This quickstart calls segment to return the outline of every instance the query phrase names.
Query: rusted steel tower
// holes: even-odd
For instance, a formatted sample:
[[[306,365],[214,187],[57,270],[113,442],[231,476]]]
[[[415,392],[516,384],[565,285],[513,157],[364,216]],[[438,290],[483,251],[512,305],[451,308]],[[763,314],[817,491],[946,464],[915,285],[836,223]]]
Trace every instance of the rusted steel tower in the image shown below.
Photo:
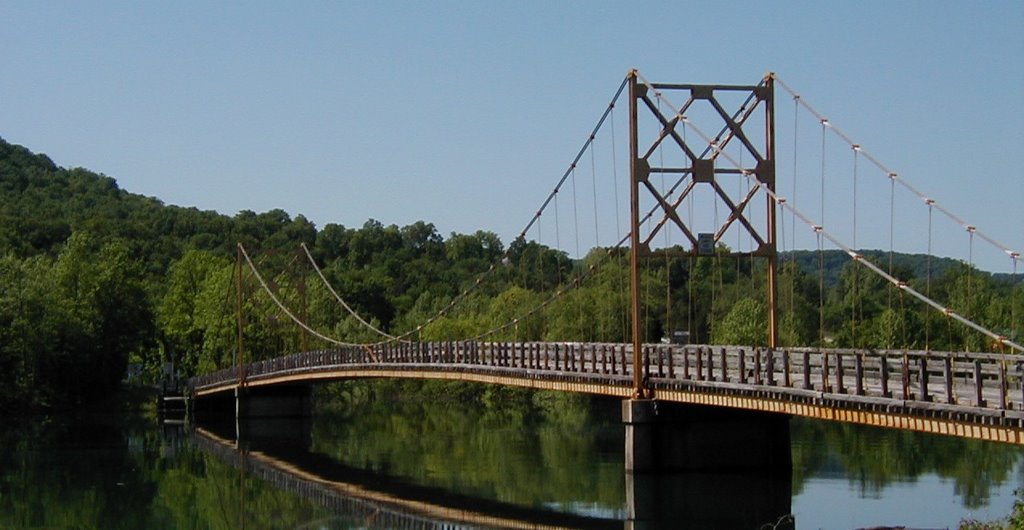
[[[778,337],[777,302],[777,258],[775,184],[774,100],[774,75],[769,73],[756,85],[706,85],[650,83],[634,69],[628,75],[630,172],[632,329],[634,360],[634,394],[640,398],[648,394],[644,380],[642,352],[640,258],[652,254],[651,243],[660,232],[674,229],[684,236],[684,250],[671,253],[677,256],[708,256],[717,254],[716,247],[728,230],[736,224],[741,232],[748,235],[752,243],[749,252],[736,250],[718,255],[733,257],[759,257],[767,260],[768,347],[776,348]],[[711,233],[697,233],[679,209],[699,186],[711,187],[715,203],[724,206],[727,216]],[[701,139],[693,141],[685,134],[690,112],[701,112],[717,118],[716,135],[711,138],[694,127]],[[640,141],[641,117],[654,120],[658,132],[642,152]],[[741,193],[727,191],[718,180],[727,175],[748,180],[747,190]],[[757,220],[748,208],[761,194],[765,201],[765,219]],[[675,180],[667,192],[651,183],[651,174],[662,174]],[[653,202],[652,215],[644,215],[641,209],[641,197]],[[667,94],[686,97],[680,108],[670,104]],[[743,102],[731,113],[725,109],[730,97]],[[672,150],[677,164],[665,164],[665,150]],[[647,233],[641,234],[641,223],[650,218]],[[668,255],[667,250],[656,255]]]

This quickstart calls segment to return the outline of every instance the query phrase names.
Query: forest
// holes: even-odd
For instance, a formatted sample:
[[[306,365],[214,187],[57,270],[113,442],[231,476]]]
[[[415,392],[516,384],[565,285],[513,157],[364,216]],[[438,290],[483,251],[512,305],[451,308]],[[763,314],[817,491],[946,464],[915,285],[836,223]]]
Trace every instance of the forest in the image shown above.
[[[226,214],[176,206],[120,189],[113,178],[81,168],[61,168],[46,157],[0,139],[0,410],[13,413],[72,408],[116,392],[131,365],[141,367],[141,381],[156,382],[163,364],[171,360],[184,377],[231,365],[237,348],[238,314],[242,314],[246,361],[327,345],[300,329],[276,306],[248,267],[239,267],[238,243],[246,249],[277,298],[322,334],[347,343],[384,340],[341,307],[332,290],[367,322],[384,333],[426,340],[464,339],[625,341],[628,336],[629,303],[628,252],[621,248],[596,248],[580,258],[530,240],[503,242],[491,231],[443,235],[425,220],[401,227],[371,219],[356,228],[332,223],[319,228],[304,217],[279,210]],[[796,251],[779,257],[780,338],[783,344],[993,351],[992,341],[951,322],[855,264],[840,251]],[[727,257],[728,247],[720,246],[715,257],[689,258],[657,250],[642,260],[642,320],[646,341],[657,341],[684,330],[692,343],[765,344],[767,313],[764,260]],[[1016,277],[994,276],[952,259],[891,255],[893,274],[971,319],[1015,339],[1024,293]],[[874,253],[880,264],[891,258],[887,253]],[[316,268],[307,259],[300,245],[308,248]]]

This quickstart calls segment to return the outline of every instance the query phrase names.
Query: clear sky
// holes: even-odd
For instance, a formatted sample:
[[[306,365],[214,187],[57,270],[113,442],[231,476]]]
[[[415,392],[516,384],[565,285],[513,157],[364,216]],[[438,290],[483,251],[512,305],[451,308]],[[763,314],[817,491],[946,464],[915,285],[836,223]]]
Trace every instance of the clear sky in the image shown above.
[[[634,67],[654,82],[755,83],[772,70],[866,149],[929,194],[1013,249],[1024,247],[1024,223],[1021,155],[1024,139],[1024,2],[483,2],[45,2],[0,0],[0,137],[46,154],[63,167],[84,167],[113,177],[128,191],[157,197],[167,203],[231,213],[279,208],[316,222],[360,226],[369,218],[404,226],[419,219],[434,223],[442,234],[491,229],[508,242],[520,231],[571,160],[627,71]],[[888,248],[888,189],[883,177],[878,192],[862,191],[861,204],[882,203],[886,209],[859,212],[858,246]],[[967,258],[968,242],[962,231],[944,237],[939,253]],[[896,249],[924,251],[921,224],[896,236]],[[795,203],[815,213],[820,206],[799,199],[816,196],[817,176],[808,175]],[[1008,258],[975,250],[974,259],[989,269],[1009,270]],[[780,95],[779,122],[793,122],[792,103]],[[802,160],[821,155],[820,145],[800,148]],[[779,159],[794,148],[780,134]],[[921,208],[910,200],[896,209]],[[830,168],[849,168],[845,161],[830,163]]]

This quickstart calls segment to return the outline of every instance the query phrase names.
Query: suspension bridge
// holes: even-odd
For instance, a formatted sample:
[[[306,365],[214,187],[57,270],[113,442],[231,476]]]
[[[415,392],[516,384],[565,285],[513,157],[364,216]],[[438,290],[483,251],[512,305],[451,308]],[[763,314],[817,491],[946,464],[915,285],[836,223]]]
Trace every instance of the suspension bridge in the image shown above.
[[[1006,323],[996,327],[978,310],[957,306],[933,288],[932,241],[956,231],[968,235],[967,293],[978,243],[1011,259],[1014,289],[1019,253],[919,190],[852,139],[773,73],[752,85],[711,85],[654,83],[632,70],[620,85],[585,143],[515,241],[541,243],[546,220],[547,242],[579,260],[557,285],[540,284],[541,302],[498,325],[464,336],[422,341],[421,336],[453,313],[509,263],[513,245],[473,282],[430,318],[402,333],[384,330],[359,314],[332,287],[307,248],[302,246],[309,265],[347,314],[380,339],[362,343],[346,341],[320,329],[284,296],[273,279],[267,279],[245,247],[238,245],[238,344],[234,366],[189,379],[189,394],[196,410],[231,402],[237,415],[308,409],[309,384],[356,378],[401,378],[453,380],[622,397],[628,451],[659,414],[658,403],[714,406],[778,418],[792,415],[1014,443],[1024,443],[1024,350],[1017,342],[1016,300],[1005,303]],[[766,309],[760,343],[740,345],[697,344],[650,340],[650,298],[665,297],[665,312],[676,306],[669,280],[653,294],[643,264],[686,264],[686,310],[663,317],[662,333],[685,327],[691,337],[699,298],[694,292],[695,262],[712,261],[712,285],[721,285],[722,263],[749,264],[750,286],[744,294],[757,297]],[[908,333],[907,305],[919,316],[914,344],[890,336],[886,345],[867,344],[861,301],[841,318],[851,346],[837,347],[825,323],[824,248],[841,249],[853,266],[853,294],[863,298],[868,285],[881,285],[904,334]],[[520,328],[554,310],[579,310],[581,337],[591,326],[581,305],[558,305],[628,256],[628,272],[621,282],[624,341],[596,341],[570,337],[523,337]],[[246,360],[242,311],[245,275],[272,302],[273,310],[323,346],[291,349],[274,358]],[[818,252],[816,337],[786,332],[795,319],[793,280],[781,287],[779,270],[789,249],[799,246],[798,227]],[[927,269],[923,278],[900,278],[893,264],[897,213],[896,188],[910,195],[927,218]],[[792,192],[788,199],[781,193],[776,119],[779,90],[793,101]],[[869,260],[858,248],[858,218],[889,219],[889,264]],[[865,213],[864,166],[879,174],[889,211]],[[580,213],[592,201],[594,248],[606,250],[600,258],[582,260]],[[828,174],[830,139],[853,157],[849,177],[838,185]],[[812,181],[819,176],[820,200],[801,210],[796,201],[797,180]],[[943,326],[974,338],[961,350],[933,348]],[[852,218],[837,220],[825,197],[830,185],[850,207]],[[628,114],[628,141],[616,141],[615,115]],[[613,192],[599,199],[598,174],[608,174]],[[801,152],[801,141],[821,134],[809,157]],[[599,237],[602,228],[624,236],[603,245]],[[599,138],[611,147],[600,165],[596,152]],[[628,174],[628,207],[620,206],[619,193]],[[934,215],[953,224],[945,232],[935,228]],[[812,120],[813,127],[801,136],[799,119]],[[579,185],[589,168],[592,190]],[[712,287],[709,304],[717,303]],[[625,144],[628,156],[617,152]]]

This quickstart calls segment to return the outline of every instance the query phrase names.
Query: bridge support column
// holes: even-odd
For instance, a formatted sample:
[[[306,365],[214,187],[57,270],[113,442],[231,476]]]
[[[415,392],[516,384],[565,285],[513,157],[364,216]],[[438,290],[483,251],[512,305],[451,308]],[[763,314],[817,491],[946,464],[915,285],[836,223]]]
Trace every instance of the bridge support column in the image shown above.
[[[255,389],[249,388],[235,388],[235,418],[298,418],[311,416],[312,410],[311,389],[307,386],[286,386],[280,387]]]
[[[625,453],[627,514],[626,529],[669,528],[681,520],[693,521],[697,527],[744,527],[755,528],[776,523],[790,513],[792,466],[788,416],[726,408],[689,405],[648,400],[627,400],[622,402],[622,418],[625,425]],[[780,524],[775,528],[793,528],[792,524]]]
[[[281,445],[308,448],[311,443],[311,420],[312,410],[311,389],[307,386],[288,386],[283,387],[252,389],[235,389],[235,438],[241,446],[249,448],[263,448]]]
[[[778,530],[792,530],[795,526],[791,516],[792,510],[792,473],[762,470],[731,472],[625,473],[625,487],[627,507],[626,530],[648,530],[679,527],[684,520],[687,528],[772,528]]]
[[[623,401],[622,418],[625,425],[625,467],[627,472],[667,472],[713,470],[791,470],[789,416],[726,408],[688,405],[636,399]]]

